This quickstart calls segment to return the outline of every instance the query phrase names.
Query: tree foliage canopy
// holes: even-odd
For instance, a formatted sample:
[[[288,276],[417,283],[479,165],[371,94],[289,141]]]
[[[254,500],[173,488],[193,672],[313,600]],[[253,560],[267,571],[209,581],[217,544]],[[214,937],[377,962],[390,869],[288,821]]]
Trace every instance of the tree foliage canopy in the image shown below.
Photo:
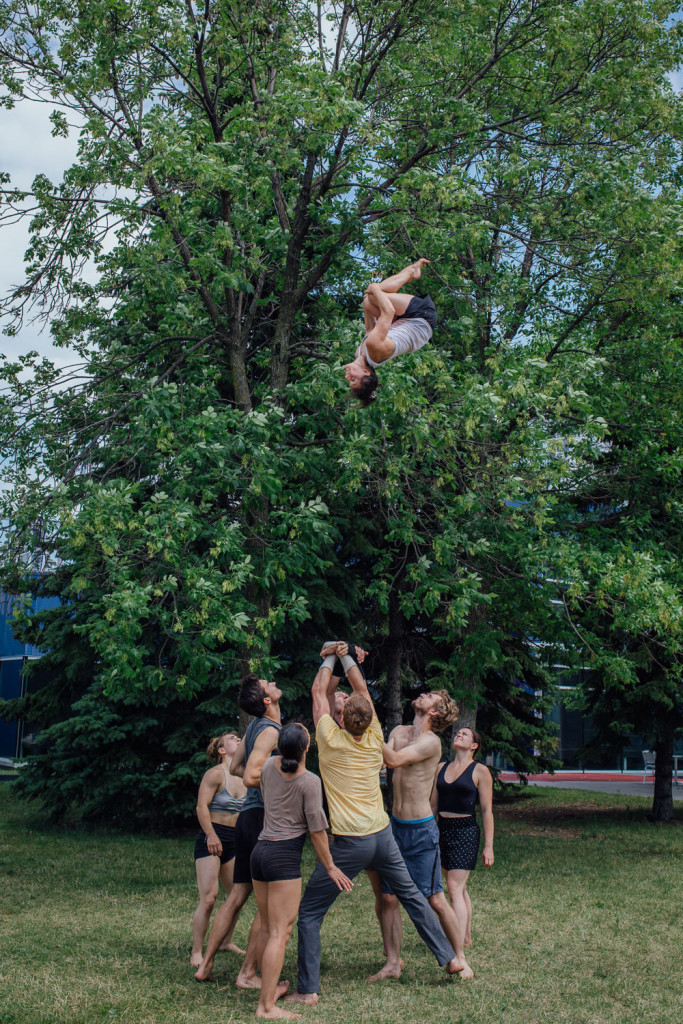
[[[634,0],[408,0],[402,3],[207,3],[110,0],[32,5],[10,0],[0,13],[0,65],[6,105],[38,99],[53,104],[54,133],[78,132],[79,157],[60,183],[37,177],[30,195],[6,188],[4,218],[28,210],[32,222],[26,282],[5,305],[9,331],[31,314],[50,318],[56,342],[77,351],[81,364],[65,374],[34,353],[4,368],[0,439],[11,485],[2,497],[9,530],[3,586],[60,595],[61,608],[19,621],[24,634],[50,649],[56,683],[21,706],[54,742],[32,777],[41,779],[91,714],[120,716],[121,734],[103,730],[101,756],[175,787],[204,730],[234,714],[234,687],[244,665],[282,674],[289,708],[306,693],[320,637],[343,632],[372,648],[371,673],[381,685],[387,722],[401,720],[401,698],[423,682],[447,687],[470,713],[478,706],[488,742],[521,770],[552,764],[553,741],[538,713],[550,699],[549,664],[576,645],[575,616],[618,598],[607,569],[633,553],[646,562],[652,538],[644,511],[638,536],[629,534],[631,493],[614,491],[599,515],[595,480],[626,481],[640,466],[658,397],[646,395],[631,442],[623,440],[639,382],[655,376],[676,393],[681,341],[677,330],[680,108],[667,79],[682,57],[676,3]],[[340,367],[361,338],[360,298],[371,274],[387,275],[421,254],[432,260],[426,279],[442,321],[429,348],[382,368],[380,398],[368,412],[349,402]],[[655,580],[681,595],[670,548],[648,561],[637,605],[652,607]],[[162,744],[139,753],[144,707]],[[662,459],[671,475],[681,422],[674,416]],[[574,612],[567,620],[552,611],[559,584]],[[97,284],[86,284],[80,272],[89,260],[97,266]],[[61,807],[85,790],[72,760],[73,789]],[[595,657],[622,657],[607,636]],[[651,483],[643,475],[638,486],[645,508]],[[189,710],[178,728],[178,700]]]

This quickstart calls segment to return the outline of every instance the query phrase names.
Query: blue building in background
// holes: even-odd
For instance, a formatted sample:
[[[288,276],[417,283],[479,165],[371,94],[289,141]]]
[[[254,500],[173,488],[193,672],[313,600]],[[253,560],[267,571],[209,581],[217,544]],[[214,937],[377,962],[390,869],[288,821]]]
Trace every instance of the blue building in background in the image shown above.
[[[11,700],[40,689],[46,680],[40,673],[35,673],[29,678],[25,671],[27,663],[40,657],[42,652],[35,646],[21,643],[14,638],[12,631],[13,608],[18,598],[14,595],[0,593],[0,699]],[[0,757],[19,758],[31,752],[32,736],[30,724],[23,721],[7,722],[0,718]],[[53,607],[59,603],[58,598],[40,598],[33,604],[37,611]]]

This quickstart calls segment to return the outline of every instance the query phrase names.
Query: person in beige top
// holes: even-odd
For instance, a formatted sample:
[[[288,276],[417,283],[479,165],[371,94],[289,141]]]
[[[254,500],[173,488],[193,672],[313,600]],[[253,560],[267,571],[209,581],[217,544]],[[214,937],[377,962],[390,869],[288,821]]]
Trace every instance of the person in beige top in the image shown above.
[[[333,862],[326,831],[327,819],[323,809],[321,780],[306,769],[305,760],[311,737],[303,725],[292,723],[284,727],[279,737],[279,754],[264,763],[260,776],[260,784],[264,805],[264,825],[251,855],[251,874],[262,926],[256,953],[261,970],[261,985],[257,1016],[267,1018],[297,1018],[301,1015],[276,1006],[276,1001],[288,990],[288,983],[278,983],[286,948],[299,907],[301,896],[301,860],[306,831],[310,832],[312,842],[322,868],[338,890],[350,891],[353,883]]]
[[[424,693],[411,703],[415,713],[413,724],[395,727],[383,749],[384,760],[388,768],[394,769],[393,786],[394,799],[391,824],[394,836],[412,879],[431,905],[456,953],[457,969],[462,979],[474,976],[464,956],[463,935],[455,912],[447,900],[443,891],[439,845],[439,831],[430,803],[436,769],[442,755],[441,742],[437,735],[454,722],[459,714],[456,704],[444,690]],[[384,966],[372,980],[399,977],[401,973],[400,947],[401,927],[399,903],[388,882],[382,879],[383,903],[381,923],[387,959]]]

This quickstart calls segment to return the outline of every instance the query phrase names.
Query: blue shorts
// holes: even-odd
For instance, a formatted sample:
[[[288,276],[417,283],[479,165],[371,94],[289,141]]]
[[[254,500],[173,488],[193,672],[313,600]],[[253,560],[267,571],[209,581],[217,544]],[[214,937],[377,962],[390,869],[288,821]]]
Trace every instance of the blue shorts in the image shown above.
[[[423,895],[427,898],[436,893],[443,891],[439,842],[439,829],[433,817],[418,821],[405,822],[392,816],[391,825],[393,834],[411,878]],[[391,886],[381,878],[382,892],[392,893]]]

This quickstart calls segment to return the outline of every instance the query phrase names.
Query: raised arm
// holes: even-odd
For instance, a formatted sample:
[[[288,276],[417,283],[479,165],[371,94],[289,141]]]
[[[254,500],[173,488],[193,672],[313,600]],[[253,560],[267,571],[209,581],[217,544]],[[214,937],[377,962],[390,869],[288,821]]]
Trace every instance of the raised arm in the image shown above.
[[[392,732],[388,743],[383,744],[383,758],[387,767],[393,769],[418,763],[434,756],[435,750],[440,748],[440,741],[432,732],[421,735],[414,742],[402,747],[398,750],[394,749]]]
[[[277,746],[279,734],[278,729],[273,726],[263,730],[257,737],[244,770],[243,779],[246,786],[253,788],[259,788],[262,767]]]
[[[493,791],[493,781],[489,769],[484,765],[480,763],[476,767],[474,773],[474,780],[478,790],[484,833],[484,847],[482,853],[482,861],[485,867],[492,866],[494,862],[493,843],[494,837],[494,823],[492,807]]]
[[[365,698],[370,704],[374,715],[375,713],[374,705],[365,678],[358,665],[349,654],[348,644],[345,642],[340,642],[337,647],[337,652],[342,661],[343,666],[346,674],[346,678],[354,693],[359,694]]]
[[[331,698],[334,693],[334,687],[330,686],[332,677],[330,665],[322,664],[319,669],[314,679],[311,691],[313,707],[313,721],[316,728],[319,721],[324,715],[328,715],[332,716],[331,703]]]

